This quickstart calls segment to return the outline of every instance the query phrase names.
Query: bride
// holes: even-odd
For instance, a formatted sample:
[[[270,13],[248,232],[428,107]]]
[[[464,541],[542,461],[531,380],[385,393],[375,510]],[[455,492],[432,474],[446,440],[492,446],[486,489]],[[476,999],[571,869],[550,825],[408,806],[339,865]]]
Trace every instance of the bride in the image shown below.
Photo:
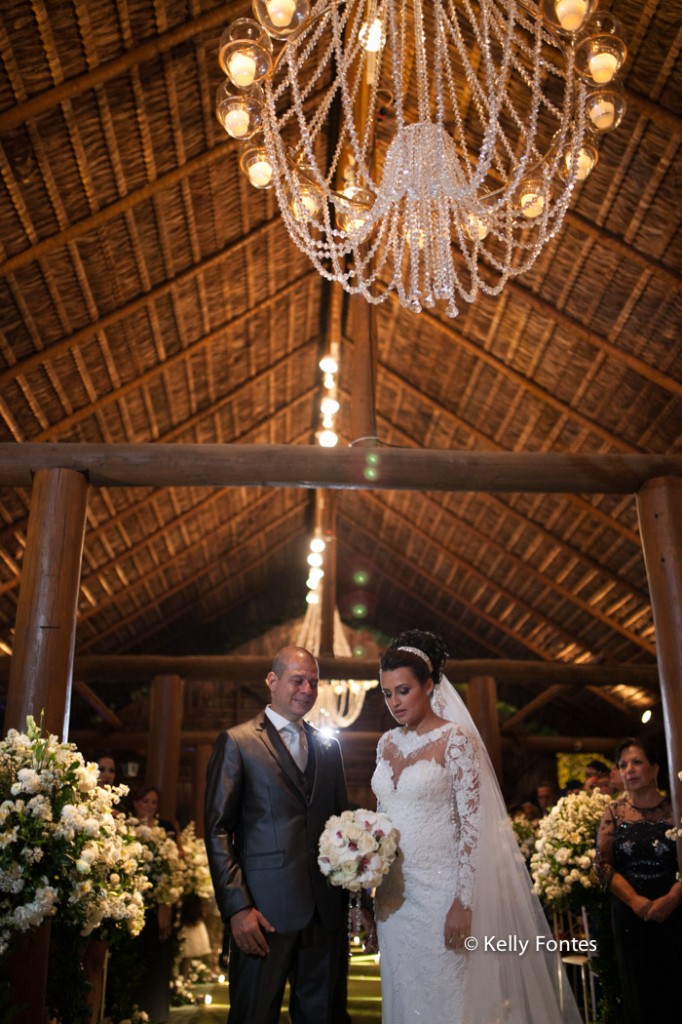
[[[448,655],[441,638],[418,629],[397,636],[381,658],[381,687],[387,706],[399,726],[381,737],[372,786],[381,808],[399,831],[399,855],[375,897],[377,930],[381,959],[383,1024],[499,1024],[579,1024],[581,1018],[558,956],[547,949],[552,944],[545,919],[511,829],[497,781],[479,735],[461,699],[440,671]]]

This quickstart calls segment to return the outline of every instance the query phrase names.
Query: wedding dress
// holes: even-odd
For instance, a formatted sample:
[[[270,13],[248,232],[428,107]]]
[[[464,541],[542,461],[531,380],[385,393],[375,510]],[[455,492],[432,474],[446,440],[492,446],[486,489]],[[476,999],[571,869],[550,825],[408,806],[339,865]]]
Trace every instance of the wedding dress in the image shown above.
[[[579,1024],[581,1018],[558,956],[552,952],[548,926],[514,838],[489,759],[473,726],[447,722],[422,735],[397,727],[380,738],[372,786],[381,810],[388,815],[399,833],[399,855],[375,895],[375,912],[381,962],[382,1024]],[[456,951],[445,946],[444,919],[455,897],[472,909],[472,937],[478,941],[477,951]]]

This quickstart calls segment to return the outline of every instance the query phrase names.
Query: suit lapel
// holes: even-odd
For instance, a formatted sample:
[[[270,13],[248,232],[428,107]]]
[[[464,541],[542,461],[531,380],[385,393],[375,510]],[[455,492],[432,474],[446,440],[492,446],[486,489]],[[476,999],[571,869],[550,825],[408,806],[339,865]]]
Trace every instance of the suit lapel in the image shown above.
[[[289,782],[301,796],[305,797],[304,788],[300,774],[278,733],[275,727],[264,712],[257,728],[262,741],[279,766]]]

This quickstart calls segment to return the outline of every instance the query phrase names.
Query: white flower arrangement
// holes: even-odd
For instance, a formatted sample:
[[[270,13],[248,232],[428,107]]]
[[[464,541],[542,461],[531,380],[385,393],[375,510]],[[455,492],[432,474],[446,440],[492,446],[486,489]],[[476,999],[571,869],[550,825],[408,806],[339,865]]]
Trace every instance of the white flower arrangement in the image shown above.
[[[522,855],[528,865],[531,857],[535,850],[538,828],[538,821],[532,821],[524,814],[520,812],[510,817],[510,823]]]
[[[149,1024],[150,1019],[148,1014],[146,1012],[135,1007],[131,1016],[122,1019],[118,1021],[114,1021],[109,1017],[105,1017],[102,1024]]]
[[[184,886],[184,869],[180,851],[176,842],[160,825],[149,825],[131,817],[128,824],[141,848],[141,867],[149,883],[149,887],[145,897],[147,907],[175,904],[182,897]]]
[[[195,822],[190,822],[181,833],[179,839],[179,846],[181,851],[184,871],[183,895],[189,895],[193,894],[203,899],[209,899],[215,896],[211,878],[205,844],[202,840],[196,837]]]
[[[73,743],[61,743],[55,735],[43,736],[41,727],[29,715],[25,734],[12,728],[0,743],[0,956],[6,950],[12,931],[32,929],[57,912],[87,935],[107,920],[126,926],[133,935],[139,933],[144,923],[143,894],[149,883],[140,869],[141,846],[111,811],[128,787],[98,787],[98,765],[85,762]]]
[[[320,837],[318,863],[322,873],[332,885],[342,887],[353,893],[378,887],[387,873],[397,854],[398,835],[389,818],[384,814],[360,809],[329,818]]]
[[[595,790],[591,794],[580,791],[562,798],[540,822],[534,852],[531,857],[530,866],[535,891],[546,906],[556,910],[584,904],[588,896],[599,893],[599,885],[595,871],[597,829],[605,808],[611,803],[612,798]]]

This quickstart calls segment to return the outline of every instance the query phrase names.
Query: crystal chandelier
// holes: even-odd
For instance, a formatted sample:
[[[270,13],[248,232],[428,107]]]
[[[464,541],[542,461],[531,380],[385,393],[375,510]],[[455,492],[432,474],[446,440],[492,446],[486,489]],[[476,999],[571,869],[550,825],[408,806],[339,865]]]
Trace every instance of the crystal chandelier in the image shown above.
[[[254,18],[239,18],[221,37],[219,60],[227,78],[217,93],[217,117],[228,133],[245,144],[239,164],[255,188],[274,188],[289,235],[323,276],[377,304],[395,290],[402,304],[416,312],[442,302],[448,315],[457,316],[459,301],[473,302],[479,291],[497,296],[509,279],[527,272],[549,240],[559,231],[573,191],[597,163],[597,139],[620,124],[626,105],[615,81],[627,53],[612,15],[596,11],[596,0],[339,0],[253,0]]]

